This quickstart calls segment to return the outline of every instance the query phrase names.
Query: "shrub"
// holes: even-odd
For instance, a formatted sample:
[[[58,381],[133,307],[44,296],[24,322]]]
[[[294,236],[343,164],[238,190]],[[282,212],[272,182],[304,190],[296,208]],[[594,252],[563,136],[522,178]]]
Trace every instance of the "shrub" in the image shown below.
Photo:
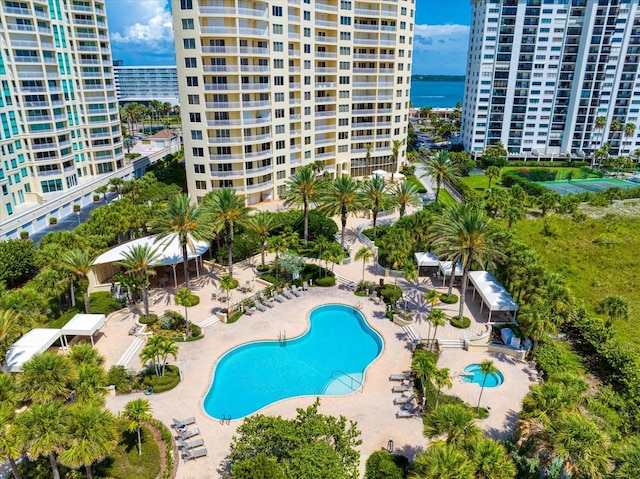
[[[450,319],[450,324],[454,327],[461,329],[465,329],[470,327],[471,323],[471,321],[468,317],[464,316],[463,317],[461,321],[458,318],[458,316],[455,316]]]
[[[103,314],[107,315],[111,313],[119,310],[124,307],[124,298],[118,299],[112,296],[112,294],[108,291],[90,293],[90,311],[94,314]]]
[[[367,460],[366,465],[365,477],[368,479],[403,479],[405,476],[405,472],[408,466],[409,462],[407,458],[401,455],[394,455],[386,451],[382,450],[371,454]]]
[[[28,239],[29,237],[29,232],[27,231],[21,231],[20,234],[20,238],[23,239]]]
[[[138,321],[142,324],[151,325],[155,324],[158,320],[158,315],[156,314],[151,313],[148,317],[142,316],[140,317]]]
[[[56,217],[50,217],[49,220],[49,224],[52,225],[56,225],[58,221]]]
[[[198,340],[204,338],[204,334],[202,332],[202,328],[197,325],[193,323],[190,323],[191,336],[188,336],[185,340],[183,335],[171,336],[175,342],[190,342]]]
[[[124,394],[129,394],[132,390],[132,377],[125,367],[121,365],[113,365],[109,370],[107,374],[107,384],[115,386],[116,393]]]
[[[99,202],[100,200],[100,195],[96,194],[95,193],[92,197],[92,200],[95,202]]]
[[[232,315],[233,316],[228,317],[226,323],[229,324],[235,323],[244,313],[241,311],[237,311],[237,312]]]
[[[143,372],[143,382],[145,386],[152,387],[154,393],[159,393],[168,391],[176,387],[180,381],[180,377],[178,368],[172,365],[168,365],[165,370],[165,374],[160,377],[156,375],[154,367]]]
[[[442,293],[439,298],[442,303],[447,304],[454,304],[458,302],[459,297],[455,294],[448,295],[447,293]]]
[[[336,275],[329,270],[323,267],[312,263],[308,263],[310,264],[306,264],[300,273],[300,278],[293,282],[299,286],[305,281],[313,281],[315,284],[318,279],[325,277],[333,277]]]
[[[386,304],[392,304],[399,300],[402,295],[402,290],[398,286],[390,284],[385,284],[380,290],[380,294]]]
[[[280,284],[281,280],[280,280],[271,274],[269,273],[265,273],[260,276],[261,278],[262,279],[271,283],[272,284],[276,285]]]
[[[356,292],[361,292],[370,293],[376,290],[378,285],[375,282],[371,281],[361,281],[357,284],[356,288]]]
[[[314,283],[318,286],[324,287],[328,287],[335,286],[336,282],[336,280],[334,276],[329,276],[325,277],[317,278]]]

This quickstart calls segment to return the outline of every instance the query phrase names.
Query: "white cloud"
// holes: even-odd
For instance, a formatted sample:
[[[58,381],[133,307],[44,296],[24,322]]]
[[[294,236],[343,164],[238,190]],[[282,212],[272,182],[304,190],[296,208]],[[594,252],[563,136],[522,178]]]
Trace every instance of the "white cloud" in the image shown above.
[[[116,43],[138,43],[155,44],[159,42],[173,41],[172,19],[167,0],[109,0],[109,19],[112,41]]]
[[[415,25],[415,35],[423,37],[447,37],[453,39],[459,39],[461,38],[468,39],[470,27],[467,25],[454,24],[434,25],[428,25]]]
[[[465,74],[470,26],[466,25],[456,24],[429,25],[415,25],[413,73],[418,74],[450,74],[461,75]]]

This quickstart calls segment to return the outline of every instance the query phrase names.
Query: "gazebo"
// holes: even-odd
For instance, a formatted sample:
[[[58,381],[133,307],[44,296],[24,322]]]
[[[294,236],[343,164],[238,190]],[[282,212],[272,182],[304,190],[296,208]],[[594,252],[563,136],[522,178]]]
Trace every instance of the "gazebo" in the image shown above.
[[[415,261],[418,267],[418,272],[419,276],[430,276],[433,274],[437,273],[440,262],[438,258],[434,253],[428,252],[415,252],[414,255]]]
[[[95,346],[93,336],[100,328],[106,324],[106,318],[104,314],[76,314],[61,330],[63,341],[64,346],[68,346],[67,336],[89,336],[91,341],[92,346]]]
[[[474,299],[477,290],[481,298],[481,313],[484,305],[488,306],[489,312],[488,322],[491,323],[492,312],[497,311],[504,311],[512,313],[512,320],[515,321],[516,315],[519,307],[513,298],[499,281],[490,272],[484,271],[473,271],[469,273],[469,278],[474,287],[472,299]]]
[[[12,345],[7,352],[5,361],[7,366],[8,371],[13,373],[22,371],[22,366],[35,355],[44,352],[56,342],[61,339],[61,330],[48,328],[35,328],[25,334]]]
[[[451,277],[452,272],[453,262],[451,261],[440,261],[438,266],[439,272],[443,277],[443,286],[446,286],[447,279]],[[462,263],[455,263],[454,283],[456,278],[461,278],[463,275]]]
[[[173,270],[173,275],[175,287],[178,287],[176,268],[177,265],[183,262],[182,250],[177,233],[174,233],[165,237],[161,237],[157,235],[136,239],[117,246],[97,257],[93,262],[93,275],[94,285],[103,284],[109,280],[115,274],[120,271],[120,267],[116,264],[124,259],[124,254],[128,252],[137,245],[147,245],[152,249],[158,248],[158,266],[171,266]],[[196,273],[199,277],[199,265],[197,260],[210,248],[208,242],[196,240],[189,234],[188,259],[196,259]]]

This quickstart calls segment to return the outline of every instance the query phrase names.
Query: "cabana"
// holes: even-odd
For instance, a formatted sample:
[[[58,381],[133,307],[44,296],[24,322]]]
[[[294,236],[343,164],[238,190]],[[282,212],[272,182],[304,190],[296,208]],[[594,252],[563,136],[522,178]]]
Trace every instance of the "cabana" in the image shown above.
[[[481,307],[481,312],[484,305],[488,306],[489,312],[489,317],[488,322],[491,323],[492,311],[501,311],[512,312],[512,320],[515,321],[516,315],[519,308],[517,303],[504,287],[498,281],[493,274],[486,271],[473,271],[469,273],[469,278],[474,287],[473,298],[475,298],[476,291],[478,291],[482,300]]]
[[[434,254],[430,252],[415,252],[414,255],[416,263],[418,267],[418,272],[419,276],[430,276],[438,272],[439,262],[438,257]]]
[[[63,345],[68,347],[68,343],[67,336],[89,336],[91,341],[92,346],[95,346],[93,336],[106,322],[106,318],[104,314],[77,314],[60,330],[63,338]]]
[[[451,278],[452,271],[452,267],[453,261],[440,261],[438,266],[439,272],[443,277],[443,286],[446,286],[447,279]],[[462,278],[463,274],[462,264],[458,262],[455,266],[454,281],[458,278]]]
[[[178,264],[183,262],[182,250],[177,233],[164,237],[152,236],[136,239],[117,246],[97,257],[93,262],[93,279],[96,285],[103,284],[109,280],[112,276],[120,271],[120,267],[117,263],[121,262],[124,258],[123,254],[128,253],[131,249],[137,245],[148,245],[152,250],[157,248],[158,258],[157,266],[170,266],[173,270],[174,286],[178,287],[176,268]],[[199,267],[198,260],[209,248],[208,242],[196,240],[189,234],[189,243],[187,247],[189,260],[196,259],[196,273],[199,277]]]
[[[43,328],[36,328],[25,334],[12,345],[7,352],[5,359],[8,371],[13,373],[22,371],[22,366],[35,355],[44,352],[61,338],[61,330],[57,329]]]

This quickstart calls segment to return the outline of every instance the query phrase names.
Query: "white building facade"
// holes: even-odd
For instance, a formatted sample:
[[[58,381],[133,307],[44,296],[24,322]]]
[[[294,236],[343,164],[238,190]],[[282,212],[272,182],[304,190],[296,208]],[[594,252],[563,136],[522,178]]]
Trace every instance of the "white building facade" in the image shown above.
[[[48,216],[64,217],[72,211],[72,203],[81,204],[92,199],[86,187],[103,177],[106,179],[125,166],[104,0],[74,0],[65,2],[37,0],[4,1],[0,6],[0,79],[2,90],[0,97],[0,152],[0,237],[15,237],[18,229],[33,232],[48,224]],[[23,215],[24,223],[15,220]]]
[[[172,5],[188,187],[192,200],[199,200],[208,192],[223,187],[231,187],[246,196],[248,205],[276,198],[283,193],[285,181],[301,166],[321,160],[323,170],[333,175],[365,176],[378,168],[396,172],[405,158],[413,37],[414,0],[287,0],[258,1],[238,0],[173,0]]]
[[[126,103],[133,102],[146,104],[152,100],[157,100],[163,103],[167,102],[174,106],[179,104],[177,72],[176,66],[123,66],[115,65],[114,68],[116,91],[118,100],[121,105]]]
[[[481,152],[488,146],[501,141],[509,153],[524,156],[547,157],[561,154],[579,158],[589,157],[607,141],[610,145],[610,155],[632,155],[640,146],[640,105],[640,83],[636,83],[640,61],[640,14],[637,1],[625,0],[472,0],[472,19],[461,133],[466,151]],[[595,120],[604,116],[604,126]]]

